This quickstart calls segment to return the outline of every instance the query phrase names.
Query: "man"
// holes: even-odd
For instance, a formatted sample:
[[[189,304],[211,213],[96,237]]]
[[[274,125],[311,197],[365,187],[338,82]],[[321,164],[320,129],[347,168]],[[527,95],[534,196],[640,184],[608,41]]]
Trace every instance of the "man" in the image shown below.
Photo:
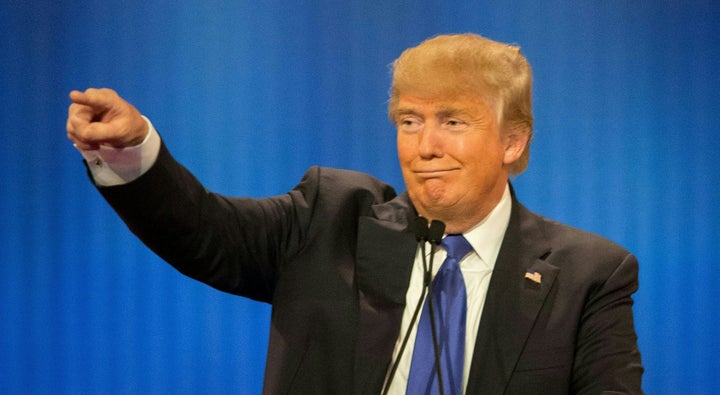
[[[532,130],[530,67],[517,48],[470,34],[439,36],[406,51],[395,61],[389,115],[397,130],[398,155],[407,191],[397,196],[390,187],[362,173],[312,167],[297,187],[285,195],[264,199],[232,198],[210,193],[172,157],[153,127],[137,110],[110,90],[73,91],[67,127],[69,137],[82,152],[98,189],[136,235],[179,271],[222,290],[273,304],[273,309],[264,388],[265,393],[418,393],[433,392],[479,394],[558,394],[641,393],[642,367],[634,329],[631,296],[637,289],[637,261],[630,253],[608,240],[554,222],[527,211],[514,197],[508,178],[526,169]],[[447,291],[429,280],[425,272],[445,272],[452,264],[460,270],[460,290]],[[447,329],[445,303],[453,291],[460,295],[461,319]],[[469,252],[453,259],[446,244],[451,238],[469,245]],[[420,217],[446,224],[438,236],[416,225]],[[441,268],[426,268],[427,260],[440,262],[447,257]],[[434,248],[444,232],[443,247]],[[426,255],[427,238],[434,239]],[[447,341],[460,345],[450,350]],[[434,307],[436,318],[428,318]]]

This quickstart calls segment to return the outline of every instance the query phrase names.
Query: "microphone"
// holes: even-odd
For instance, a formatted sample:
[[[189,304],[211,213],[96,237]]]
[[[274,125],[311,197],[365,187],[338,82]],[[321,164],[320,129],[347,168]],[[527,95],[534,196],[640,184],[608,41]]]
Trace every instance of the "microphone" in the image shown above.
[[[415,325],[427,293],[428,299],[431,295],[432,269],[435,249],[441,242],[445,229],[445,225],[442,221],[436,220],[432,220],[429,225],[427,219],[419,215],[414,221],[411,227],[421,250],[421,255],[423,266],[423,285],[421,294],[417,303],[412,317],[402,341],[400,349],[389,373],[382,394],[387,394],[409,339],[410,334]],[[434,321],[434,314],[431,302],[429,308],[435,358],[435,365],[438,375],[438,379],[440,386],[440,393],[443,394],[442,378],[439,361],[439,350],[437,342],[437,336]],[[426,259],[426,244],[428,241],[431,246],[429,265]]]
[[[415,219],[413,223],[413,230],[415,234],[416,240],[419,242],[427,241],[429,234],[428,222],[426,218],[420,216]]]
[[[442,221],[438,220],[432,220],[429,229],[427,229],[428,234],[427,238],[430,243],[436,246],[440,244],[442,240],[444,233],[446,225]]]

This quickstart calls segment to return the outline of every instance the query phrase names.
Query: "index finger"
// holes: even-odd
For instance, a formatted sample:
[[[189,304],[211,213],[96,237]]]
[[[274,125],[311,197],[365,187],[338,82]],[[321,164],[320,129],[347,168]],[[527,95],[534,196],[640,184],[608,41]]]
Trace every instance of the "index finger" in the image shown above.
[[[70,91],[70,99],[75,103],[91,107],[95,109],[106,110],[112,108],[114,102],[118,97],[116,93],[109,89],[98,89],[90,88],[83,92],[76,90]]]

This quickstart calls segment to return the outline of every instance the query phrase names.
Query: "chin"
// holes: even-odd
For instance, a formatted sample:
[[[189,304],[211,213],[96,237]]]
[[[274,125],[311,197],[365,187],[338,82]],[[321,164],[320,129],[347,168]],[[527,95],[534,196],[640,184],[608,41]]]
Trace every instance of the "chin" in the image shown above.
[[[424,201],[425,201],[432,205],[436,205],[443,206],[443,201],[447,199],[447,190],[444,185],[432,185],[432,183],[426,183],[422,189],[421,192]]]

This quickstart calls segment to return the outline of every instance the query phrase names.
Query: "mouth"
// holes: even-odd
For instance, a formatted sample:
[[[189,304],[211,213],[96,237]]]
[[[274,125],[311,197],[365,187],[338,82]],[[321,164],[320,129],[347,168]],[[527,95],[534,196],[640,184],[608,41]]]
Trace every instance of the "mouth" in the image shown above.
[[[430,169],[416,170],[412,172],[420,178],[437,178],[445,176],[459,170],[458,168],[449,168],[445,169]]]

